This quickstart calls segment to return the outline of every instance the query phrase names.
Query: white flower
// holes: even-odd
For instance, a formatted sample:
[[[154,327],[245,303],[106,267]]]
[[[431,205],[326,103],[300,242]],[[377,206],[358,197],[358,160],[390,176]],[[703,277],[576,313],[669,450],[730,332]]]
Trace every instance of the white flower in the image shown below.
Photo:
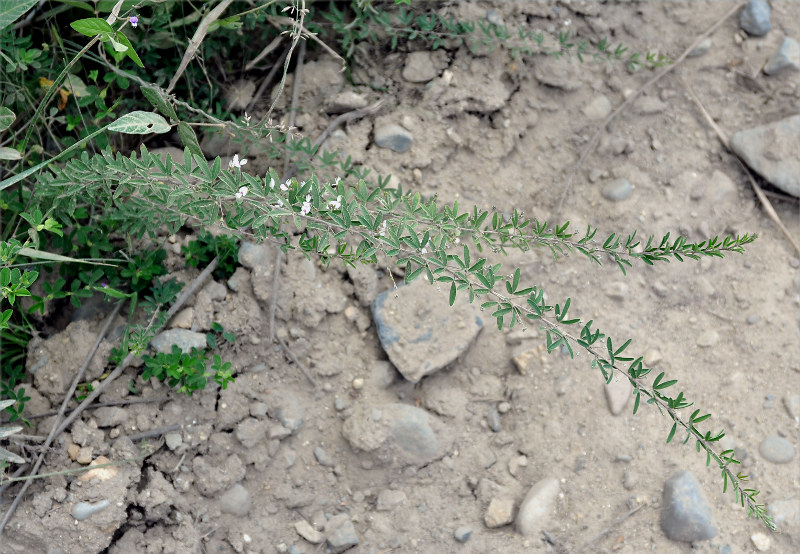
[[[289,185],[290,180],[289,178],[286,182],[281,184],[279,188],[280,188],[281,191],[288,191],[289,187],[288,185]]]
[[[341,178],[339,177],[337,177],[333,184],[332,182],[332,187],[337,187],[341,182]]]
[[[329,201],[328,204],[328,208],[333,210],[342,208],[341,207],[341,201],[342,197],[343,196],[339,195],[336,200]]]
[[[379,232],[379,236],[385,236],[387,228],[387,221],[385,220],[383,220],[381,227],[381,231]]]
[[[249,188],[246,186],[242,186],[235,195],[236,198],[239,199],[243,198],[249,191]]]
[[[282,200],[280,199],[278,199],[277,203],[278,207],[283,207],[283,205],[284,205]]]
[[[270,179],[269,187],[270,189],[274,189],[275,185],[274,177]]]
[[[310,203],[311,199],[311,195],[307,195],[305,201],[302,206],[300,211],[301,215],[307,215],[309,214],[311,210],[311,205]]]
[[[247,163],[247,159],[242,158],[241,160],[239,159],[238,154],[235,154],[233,158],[229,161],[229,168],[235,168],[233,167],[240,168]]]

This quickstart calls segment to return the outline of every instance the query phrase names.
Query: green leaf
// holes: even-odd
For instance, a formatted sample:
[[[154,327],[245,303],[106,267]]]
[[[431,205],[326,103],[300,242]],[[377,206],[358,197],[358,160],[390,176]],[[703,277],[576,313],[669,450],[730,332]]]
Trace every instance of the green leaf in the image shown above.
[[[144,134],[155,133],[162,134],[170,131],[171,127],[167,121],[161,116],[155,113],[140,111],[134,111],[120,117],[114,122],[108,126],[108,130],[129,134],[135,134],[139,135]]]
[[[178,122],[177,127],[179,137],[185,146],[194,154],[203,156],[197,137],[193,129],[189,125],[184,122]]]
[[[88,18],[72,22],[70,25],[74,30],[88,37],[94,37],[95,35],[107,33],[113,35],[114,30],[104,19],[96,18]]]
[[[0,3],[0,30],[4,29],[18,19],[37,3],[38,0],[8,0]]]
[[[4,106],[0,106],[0,131],[3,131],[9,128],[10,126],[16,118],[15,112]]]
[[[453,306],[456,296],[456,287],[455,282],[452,282],[451,285],[449,298],[449,302],[450,306]]]
[[[677,423],[673,423],[673,425],[669,434],[666,442],[669,443],[671,442],[676,432],[677,428]]]
[[[141,91],[147,100],[160,112],[165,116],[175,120],[179,119],[167,96],[160,88],[148,86],[140,87]]]
[[[128,48],[123,50],[128,57],[137,65],[142,68],[144,68],[143,63],[135,51],[130,41],[126,35],[119,31],[117,31],[115,37],[116,41],[121,44]]]
[[[21,153],[17,150],[13,148],[7,147],[0,147],[0,160],[18,160],[22,158]]]

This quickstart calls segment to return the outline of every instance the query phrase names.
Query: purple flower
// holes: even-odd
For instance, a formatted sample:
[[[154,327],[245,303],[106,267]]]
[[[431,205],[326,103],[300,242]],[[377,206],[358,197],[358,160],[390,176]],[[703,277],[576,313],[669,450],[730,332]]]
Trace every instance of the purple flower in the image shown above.
[[[137,16],[131,16],[129,19],[129,21],[132,27],[135,28],[138,26],[138,22],[139,20]]]

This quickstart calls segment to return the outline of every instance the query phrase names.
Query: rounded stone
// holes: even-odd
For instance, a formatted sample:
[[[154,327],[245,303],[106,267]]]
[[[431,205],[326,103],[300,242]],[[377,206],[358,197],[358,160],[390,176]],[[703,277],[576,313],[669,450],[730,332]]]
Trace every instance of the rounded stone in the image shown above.
[[[466,526],[460,526],[455,530],[454,534],[454,538],[459,542],[464,543],[468,541],[472,535],[473,531],[470,527]]]
[[[740,19],[740,25],[749,35],[759,37],[767,34],[771,30],[770,15],[770,7],[766,0],[750,0],[742,12]]]
[[[778,464],[787,463],[793,459],[795,454],[794,446],[787,440],[781,437],[775,436],[769,436],[762,441],[759,447],[759,451],[763,458],[770,462]]]
[[[375,144],[380,147],[392,150],[399,153],[407,152],[410,149],[413,142],[413,137],[410,132],[396,124],[387,124],[375,129],[374,136]]]
[[[602,190],[601,194],[606,199],[613,202],[620,202],[629,199],[633,193],[633,187],[627,179],[620,178],[608,183]]]

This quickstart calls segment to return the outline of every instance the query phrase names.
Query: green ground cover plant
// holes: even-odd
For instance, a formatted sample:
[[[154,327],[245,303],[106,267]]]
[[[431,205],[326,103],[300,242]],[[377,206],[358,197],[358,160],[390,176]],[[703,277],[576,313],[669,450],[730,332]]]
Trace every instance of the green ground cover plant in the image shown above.
[[[548,300],[541,285],[522,282],[520,270],[489,261],[487,253],[547,248],[555,259],[578,253],[594,264],[611,261],[624,273],[634,262],[650,265],[740,253],[757,238],[749,233],[692,243],[681,236],[639,237],[636,232],[597,236],[597,229],[573,230],[568,222],[546,222],[522,213],[464,207],[389,186],[388,176],[370,180],[370,171],[276,127],[268,115],[258,122],[228,113],[217,99],[220,86],[203,63],[190,63],[194,53],[180,51],[192,28],[204,30],[193,36],[193,48],[202,48],[202,60],[223,59],[242,46],[240,30],[258,34],[264,44],[285,33],[292,39],[283,76],[296,46],[314,31],[337,41],[346,59],[357,58],[364,43],[386,41],[392,50],[409,41],[424,40],[434,49],[446,43],[507,48],[515,56],[541,51],[545,36],[538,31],[456,21],[431,14],[367,2],[342,5],[269,2],[252,9],[225,1],[199,9],[186,2],[73,2],[46,7],[51,35],[38,34],[24,24],[36,1],[24,1],[0,9],[0,44],[4,84],[0,111],[2,235],[0,246],[0,331],[9,355],[3,354],[3,407],[13,420],[24,417],[24,344],[35,326],[33,314],[44,313],[48,304],[69,298],[73,305],[97,292],[114,302],[127,302],[131,322],[110,360],[118,365],[130,355],[140,356],[166,320],[166,309],[180,293],[180,284],[157,279],[166,273],[159,241],[189,223],[202,230],[216,226],[253,241],[267,240],[325,263],[374,264],[384,255],[404,271],[406,284],[423,277],[454,301],[463,294],[493,317],[498,329],[537,326],[544,331],[548,352],[583,350],[608,383],[618,374],[634,386],[634,413],[647,403],[668,418],[667,440],[692,441],[751,515],[774,527],[731,450],[718,450],[724,431],[709,428],[711,415],[694,405],[665,373],[648,368],[629,339],[608,336],[595,322],[569,316],[572,299]],[[204,388],[209,376],[223,387],[233,378],[228,361],[197,351],[187,354],[177,350],[144,358],[143,381],[154,377],[185,393]],[[606,41],[578,42],[563,34],[556,38],[553,56],[574,55],[586,63],[618,62],[633,69],[658,67],[668,61],[662,55],[631,53]],[[236,239],[203,234],[184,250],[188,264],[203,267],[216,260],[218,274],[229,276],[235,268]],[[203,157],[195,129],[201,126],[224,128],[242,148],[229,164]],[[141,141],[175,132],[185,147],[184,161],[155,157]],[[248,146],[267,139],[274,165],[260,177],[242,171]],[[60,276],[43,284],[43,296],[30,290],[45,270]],[[234,338],[216,327],[208,346]],[[145,324],[133,324],[135,310],[143,310]],[[0,457],[10,463],[21,461],[0,449]],[[234,70],[220,61],[220,75]],[[228,7],[242,8],[230,16]]]

